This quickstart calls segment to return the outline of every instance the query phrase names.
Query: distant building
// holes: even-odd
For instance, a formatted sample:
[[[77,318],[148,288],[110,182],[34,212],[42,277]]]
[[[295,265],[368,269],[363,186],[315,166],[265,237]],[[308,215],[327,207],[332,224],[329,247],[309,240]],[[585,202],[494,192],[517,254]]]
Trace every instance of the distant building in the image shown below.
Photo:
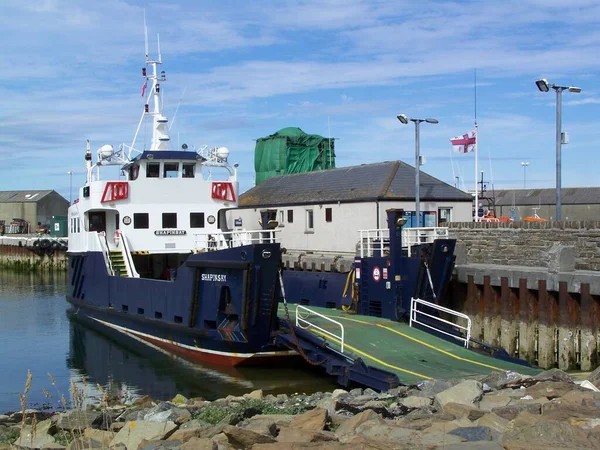
[[[510,217],[513,207],[515,220],[521,220],[525,217],[537,215],[541,218],[552,220],[556,217],[556,189],[552,188],[542,189],[527,189],[496,190],[492,197],[491,192],[487,192],[488,196],[495,198],[496,210],[497,215]],[[573,188],[561,188],[561,211],[563,220],[600,220],[600,187],[577,187]]]
[[[53,190],[26,190],[24,191],[0,191],[0,224],[4,222],[5,233],[15,232],[15,229],[20,228],[18,232],[34,232],[37,226],[38,222],[44,225],[50,224],[53,216],[66,216],[68,211],[69,201]],[[11,222],[15,225],[10,227]]]
[[[358,230],[387,228],[386,210],[392,208],[404,208],[408,227],[418,225],[414,216],[415,204],[415,168],[401,161],[386,162],[339,168],[321,171],[287,175],[270,178],[241,195],[238,208],[226,211],[229,226],[258,229],[261,211],[269,210],[270,219],[278,222],[282,244],[289,250],[310,250],[344,252],[354,252],[356,243],[359,239]],[[420,205],[422,226],[441,226],[448,221],[471,221],[473,197],[468,194],[421,171],[420,178]]]

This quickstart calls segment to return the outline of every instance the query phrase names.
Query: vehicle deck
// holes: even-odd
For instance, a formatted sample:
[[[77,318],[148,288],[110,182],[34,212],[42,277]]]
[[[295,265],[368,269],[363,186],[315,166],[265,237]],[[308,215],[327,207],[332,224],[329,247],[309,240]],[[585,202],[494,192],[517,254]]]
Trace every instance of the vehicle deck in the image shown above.
[[[442,379],[465,378],[488,374],[493,371],[514,371],[524,375],[533,375],[539,373],[540,369],[502,360],[481,352],[470,350],[421,330],[410,326],[404,322],[397,322],[377,317],[355,315],[339,310],[314,307],[308,307],[312,310],[343,324],[344,334],[344,353],[354,358],[362,358],[365,364],[395,373],[402,384],[412,384],[428,379]],[[323,330],[339,335],[341,327],[315,315],[310,315],[309,321]],[[340,350],[340,340],[310,326],[307,330],[326,339],[327,343],[336,350]],[[291,320],[295,321],[297,304],[288,305]],[[280,304],[279,317],[285,318],[285,308]],[[300,317],[306,317],[308,313],[300,309]]]

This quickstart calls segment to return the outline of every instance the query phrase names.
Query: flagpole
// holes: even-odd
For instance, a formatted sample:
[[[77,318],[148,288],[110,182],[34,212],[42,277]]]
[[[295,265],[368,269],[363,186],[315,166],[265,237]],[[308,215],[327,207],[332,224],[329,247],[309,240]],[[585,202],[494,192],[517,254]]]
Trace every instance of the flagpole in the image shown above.
[[[478,199],[479,201],[478,190],[478,146],[479,140],[477,120],[477,101],[476,78],[476,67],[474,70],[474,115],[475,137],[475,143],[474,147],[475,153],[475,216],[474,221],[478,223],[479,219],[478,212],[479,206]]]

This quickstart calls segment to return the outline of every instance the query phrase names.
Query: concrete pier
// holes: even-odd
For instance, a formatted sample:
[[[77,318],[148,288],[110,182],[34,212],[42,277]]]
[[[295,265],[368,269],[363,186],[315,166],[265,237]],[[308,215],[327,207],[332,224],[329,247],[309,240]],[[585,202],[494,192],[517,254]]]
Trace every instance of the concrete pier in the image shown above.
[[[48,237],[22,236],[17,237],[4,237],[0,238],[0,269],[6,269],[27,272],[67,271],[67,259],[64,247],[56,244],[52,248],[52,242],[57,240]],[[50,240],[50,246],[42,251],[39,245],[40,239],[46,239]],[[38,245],[34,245],[37,241]]]

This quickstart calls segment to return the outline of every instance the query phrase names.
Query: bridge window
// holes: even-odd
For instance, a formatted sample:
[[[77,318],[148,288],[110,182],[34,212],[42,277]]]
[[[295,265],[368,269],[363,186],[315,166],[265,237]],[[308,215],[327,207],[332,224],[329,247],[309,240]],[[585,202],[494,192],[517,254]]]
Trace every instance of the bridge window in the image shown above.
[[[183,163],[183,167],[182,176],[184,178],[194,178],[195,176],[195,167],[196,167],[195,163]]]
[[[177,214],[175,213],[163,213],[162,216],[162,228],[177,228]]]
[[[129,174],[129,180],[131,180],[132,181],[137,179],[139,174],[139,165],[137,164],[132,164],[129,168],[128,170]]]
[[[204,220],[204,213],[196,213],[192,212],[191,214],[190,212],[190,228],[204,228],[205,225]]]
[[[160,172],[160,163],[156,162],[148,162],[146,165],[146,176],[149,178],[159,178]]]
[[[178,175],[179,169],[179,164],[177,163],[164,163],[163,179],[164,178],[177,178],[179,174]]]
[[[139,229],[148,229],[149,227],[149,217],[148,213],[134,213],[134,228]]]

